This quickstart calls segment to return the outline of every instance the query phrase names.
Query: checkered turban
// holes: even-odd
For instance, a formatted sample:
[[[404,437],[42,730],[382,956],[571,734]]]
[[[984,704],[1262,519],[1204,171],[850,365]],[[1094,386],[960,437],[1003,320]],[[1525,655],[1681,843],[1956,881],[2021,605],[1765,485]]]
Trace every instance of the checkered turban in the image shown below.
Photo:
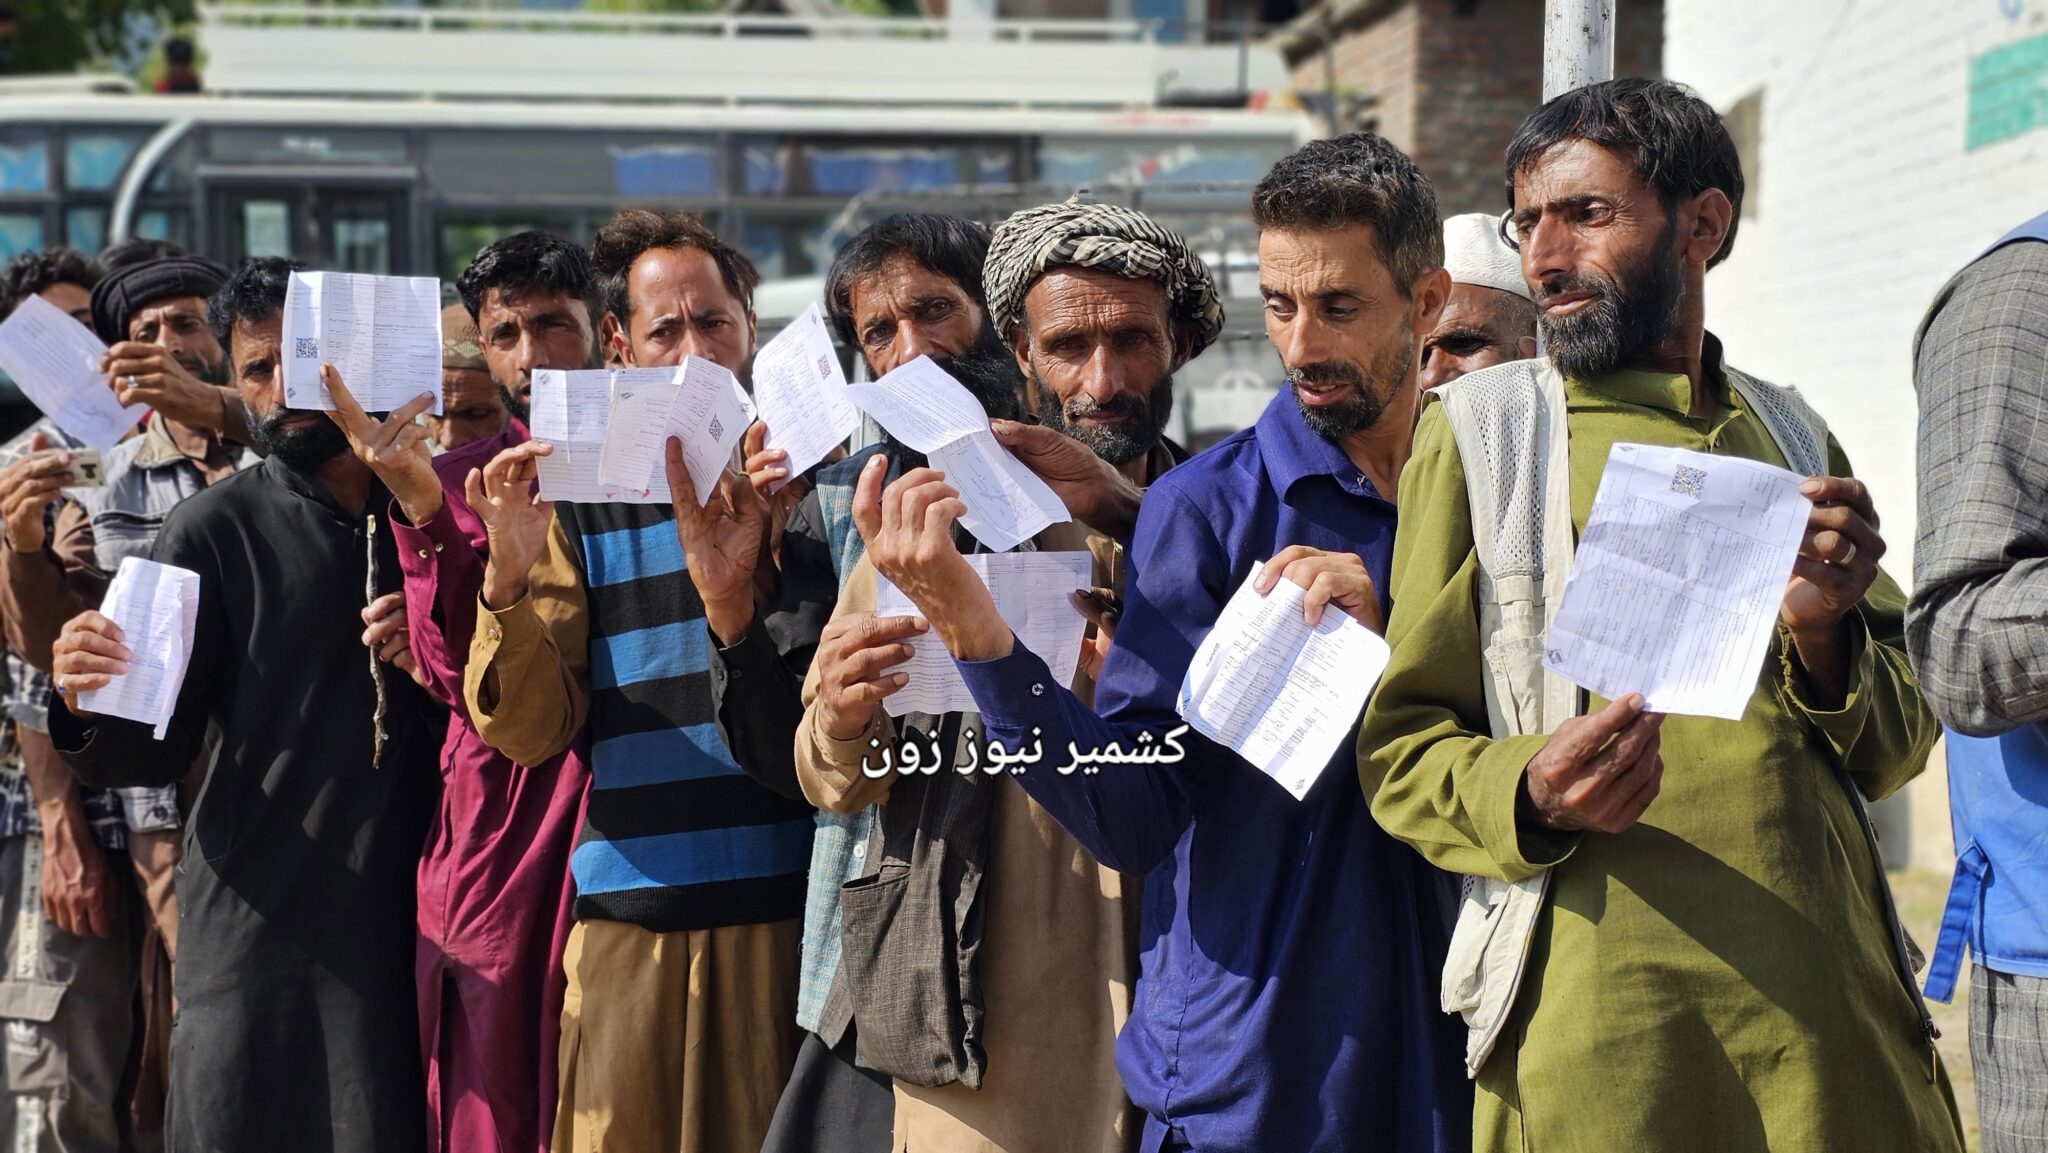
[[[1117,205],[1082,203],[1078,196],[1063,203],[1038,206],[1015,213],[995,229],[983,272],[987,310],[993,330],[1004,337],[1022,321],[1024,299],[1032,284],[1047,271],[1064,265],[1099,269],[1124,278],[1158,281],[1165,289],[1175,329],[1194,333],[1189,359],[1208,347],[1222,331],[1223,312],[1212,274],[1179,233],[1160,226],[1140,212]]]

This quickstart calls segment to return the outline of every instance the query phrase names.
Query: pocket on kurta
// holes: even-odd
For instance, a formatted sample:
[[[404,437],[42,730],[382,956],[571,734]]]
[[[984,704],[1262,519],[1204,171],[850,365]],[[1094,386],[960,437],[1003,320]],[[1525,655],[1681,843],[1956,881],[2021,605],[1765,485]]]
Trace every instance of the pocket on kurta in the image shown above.
[[[839,893],[843,918],[840,980],[844,981],[853,1007],[857,1064],[921,1087],[934,1087],[962,1080],[968,1064],[964,1050],[964,1022],[949,926],[944,922],[945,908],[937,900],[909,900],[913,871],[908,865],[891,862],[875,874],[846,883]]]

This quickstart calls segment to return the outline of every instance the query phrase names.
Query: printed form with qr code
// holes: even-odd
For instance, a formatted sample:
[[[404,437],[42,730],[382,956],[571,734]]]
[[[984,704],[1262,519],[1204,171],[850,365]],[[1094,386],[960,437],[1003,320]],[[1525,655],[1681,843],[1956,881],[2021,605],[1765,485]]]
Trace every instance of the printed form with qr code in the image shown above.
[[[1757,684],[1812,505],[1799,489],[1805,478],[1762,462],[1656,446],[1622,443],[1613,446],[1577,549],[1561,605],[1546,639],[1543,666],[1607,700],[1641,692],[1647,711],[1739,720]]]

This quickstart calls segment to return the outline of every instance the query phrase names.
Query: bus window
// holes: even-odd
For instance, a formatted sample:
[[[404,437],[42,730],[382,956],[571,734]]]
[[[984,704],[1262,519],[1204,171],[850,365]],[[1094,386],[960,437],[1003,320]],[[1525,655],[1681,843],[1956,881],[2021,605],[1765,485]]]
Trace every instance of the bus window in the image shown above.
[[[0,212],[0,260],[9,260],[21,253],[42,248],[44,244],[42,214],[38,212]]]
[[[65,212],[66,243],[84,253],[97,253],[105,246],[108,211],[105,207],[84,206],[67,208]]]

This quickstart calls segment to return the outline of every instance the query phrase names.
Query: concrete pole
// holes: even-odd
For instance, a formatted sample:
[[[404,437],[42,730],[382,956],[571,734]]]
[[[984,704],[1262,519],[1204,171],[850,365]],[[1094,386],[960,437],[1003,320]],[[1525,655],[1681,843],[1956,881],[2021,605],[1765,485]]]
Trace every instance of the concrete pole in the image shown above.
[[[1544,102],[1579,87],[1611,79],[1614,72],[1614,32],[1615,0],[1545,0],[1543,95]]]

